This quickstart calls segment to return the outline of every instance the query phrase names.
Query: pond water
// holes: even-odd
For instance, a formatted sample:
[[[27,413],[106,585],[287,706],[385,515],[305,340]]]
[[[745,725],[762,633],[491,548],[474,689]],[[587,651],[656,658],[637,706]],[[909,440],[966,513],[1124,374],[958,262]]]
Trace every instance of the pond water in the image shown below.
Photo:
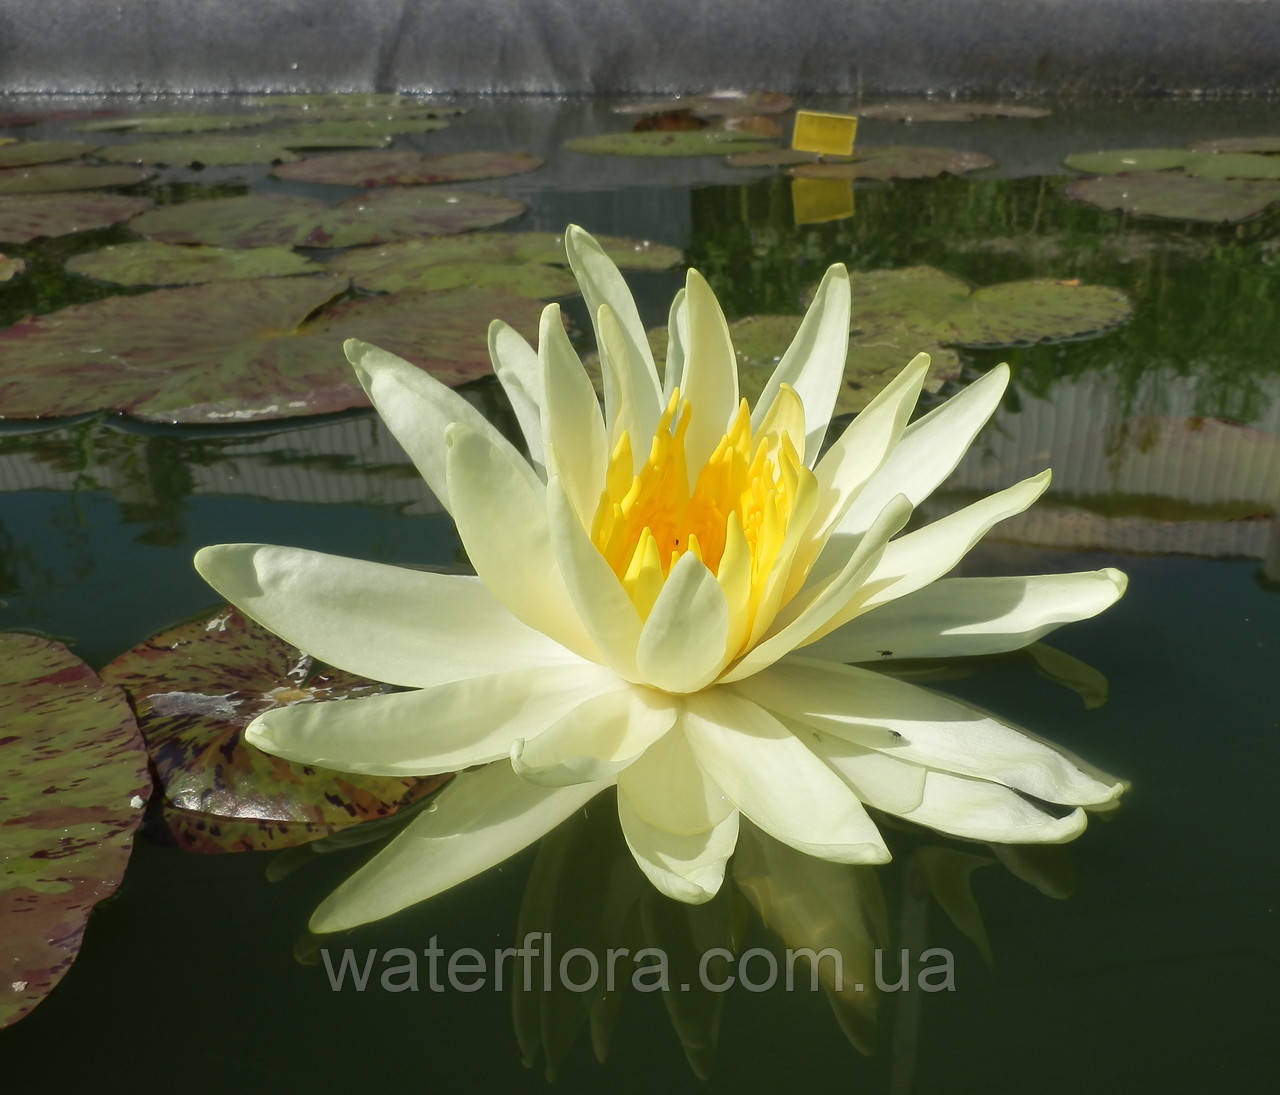
[[[524,150],[547,161],[539,170],[457,185],[526,203],[500,231],[561,231],[567,223],[673,246],[709,279],[730,317],[801,313],[805,290],[836,260],[859,272],[927,265],[977,287],[1033,278],[1111,287],[1126,294],[1133,313],[1091,337],[972,340],[926,405],[1006,359],[1014,381],[993,421],[923,512],[928,519],[1049,466],[1054,485],[1031,511],[1002,524],[961,564],[964,575],[1021,574],[1117,567],[1129,574],[1128,594],[1104,615],[1053,634],[1053,653],[986,658],[934,671],[924,682],[986,708],[1134,783],[1119,809],[1052,854],[1000,852],[902,828],[890,866],[852,871],[826,898],[838,934],[881,922],[882,989],[836,1007],[807,978],[754,991],[782,946],[754,909],[766,891],[774,929],[787,922],[788,866],[749,864],[699,918],[640,894],[610,810],[596,805],[538,848],[399,916],[327,941],[305,936],[310,910],[369,854],[365,845],[282,859],[278,850],[202,856],[177,847],[157,814],[142,827],[120,890],[93,911],[79,957],[49,998],[0,1036],[0,1071],[9,1090],[139,1089],[156,1082],[189,1093],[420,1084],[439,1090],[544,1090],[548,1059],[560,1090],[994,1092],[1257,1090],[1271,1032],[1280,932],[1273,807],[1280,729],[1280,205],[1232,223],[1126,215],[1068,199],[1066,154],[1280,134],[1274,103],[1053,103],[1048,117],[906,124],[865,119],[858,145],[932,145],[988,154],[996,165],[967,175],[855,183],[849,217],[797,224],[792,179],[771,169],[728,168],[719,156],[642,159],[567,152],[563,140],[630,126],[604,102],[477,100],[441,131],[397,135],[394,147],[435,153]],[[220,607],[190,564],[195,550],[213,542],[274,542],[391,563],[458,568],[466,559],[454,528],[371,409],[278,421],[180,426],[106,414],[0,424],[0,630],[28,629],[62,640],[95,669],[169,624]],[[517,946],[526,930],[553,933],[556,949],[680,941],[689,954],[726,941],[757,957],[732,990],[602,993],[438,986],[451,955]],[[0,287],[0,326],[108,296],[141,292],[67,272],[71,257],[137,239],[127,223],[0,247],[27,269]],[[170,167],[118,192],[174,204],[246,193],[286,194],[333,204],[363,189],[271,177],[267,166]],[[0,135],[116,146],[141,137],[76,129],[90,110],[220,113],[265,109],[232,102],[26,101],[0,106],[43,118]],[[629,274],[646,325],[661,326],[685,266]],[[513,437],[516,423],[494,379],[461,390]],[[365,987],[333,983],[343,947],[373,971]],[[563,301],[580,347],[590,323],[579,297]],[[434,984],[424,948],[441,949]]]

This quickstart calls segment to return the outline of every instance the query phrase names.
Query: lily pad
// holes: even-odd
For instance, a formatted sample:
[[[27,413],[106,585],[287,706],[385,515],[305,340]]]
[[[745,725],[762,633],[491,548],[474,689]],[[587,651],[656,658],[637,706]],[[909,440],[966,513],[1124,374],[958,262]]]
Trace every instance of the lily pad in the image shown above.
[[[965,150],[923,146],[869,146],[855,149],[851,162],[826,162],[797,165],[789,171],[793,176],[810,178],[869,179],[885,180],[911,178],[930,178],[946,173],[957,175],[994,166],[996,161],[984,154]]]
[[[63,645],[29,635],[0,634],[0,820],[0,925],[5,973],[0,985],[0,1027],[15,1022],[37,1005],[53,988],[75,960],[91,908],[116,890],[128,861],[133,837],[151,793],[146,754],[134,717],[122,692],[104,683]]]
[[[80,132],[126,132],[161,134],[212,132],[244,128],[256,128],[272,122],[279,118],[291,117],[293,113],[287,111],[267,113],[259,111],[255,113],[178,114],[118,116],[88,122],[75,127]]]
[[[0,254],[0,283],[7,282],[25,271],[26,265],[24,259],[7,256]]]
[[[25,242],[41,237],[53,237],[98,228],[129,219],[150,208],[152,202],[146,198],[104,194],[81,194],[71,193],[9,198],[0,203],[0,241]]]
[[[1062,160],[1065,166],[1090,174],[1103,175],[1140,172],[1156,172],[1182,167],[1194,154],[1185,149],[1171,148],[1140,148],[1134,149],[1107,150],[1087,153],[1072,153]]]
[[[186,138],[169,138],[115,145],[100,150],[99,157],[110,162],[177,165],[196,164],[210,166],[245,164],[264,164],[297,160],[298,156],[273,138],[263,135],[218,135]]]
[[[826,157],[817,153],[795,149],[778,147],[771,147],[748,151],[731,153],[725,156],[725,162],[728,166],[749,168],[762,167],[787,167],[806,164],[816,164],[826,162],[849,162],[850,157]]]
[[[1226,152],[1193,155],[1187,160],[1184,169],[1188,175],[1205,178],[1220,179],[1280,179],[1280,157],[1246,152]]]
[[[1192,144],[1188,147],[1194,152],[1217,153],[1252,153],[1269,154],[1280,153],[1280,136],[1261,136],[1259,137],[1241,137],[1209,140]]]
[[[346,247],[424,236],[452,234],[503,223],[520,215],[527,207],[513,199],[471,191],[419,188],[390,188],[384,191],[360,195],[334,205],[305,197],[250,195],[183,203],[154,210],[136,219],[131,227],[149,239],[171,243],[196,243],[241,248],[269,246]]]
[[[79,158],[95,151],[95,147],[81,142],[57,141],[30,141],[10,143],[0,146],[0,168],[6,168],[42,164],[75,159]]]
[[[384,152],[356,151],[306,158],[296,163],[276,167],[271,172],[275,177],[295,181],[359,187],[399,186],[454,182],[503,177],[531,171],[543,165],[543,159],[521,152],[467,152],[427,157],[408,148]]]
[[[741,94],[717,94],[678,96],[662,99],[651,99],[619,104],[612,107],[616,114],[655,114],[677,111],[684,111],[697,115],[724,117],[779,114],[790,110],[794,104],[793,98],[785,93],[764,91]]]
[[[113,409],[152,421],[195,424],[268,420],[331,412],[368,404],[340,350],[345,337],[362,338],[408,358],[446,383],[457,384],[490,373],[484,334],[488,321],[500,315],[528,335],[536,331],[539,309],[537,303],[495,291],[471,290],[430,294],[408,293],[346,301],[319,310],[347,287],[343,278],[262,279],[216,283],[101,299],[20,322],[0,333],[0,416],[26,420]]]
[[[861,107],[856,111],[860,117],[909,123],[934,122],[969,122],[981,117],[998,117],[1032,119],[1048,116],[1051,112],[1047,109],[1017,104],[924,100],[888,102]]]
[[[1225,180],[1193,177],[1175,173],[1136,173],[1130,175],[1077,179],[1066,185],[1065,192],[1069,197],[1106,209],[1118,209],[1133,215],[1214,223],[1242,221],[1255,215],[1280,198],[1280,183],[1271,181]]]
[[[201,245],[187,246],[145,241],[107,247],[98,251],[82,253],[68,260],[66,267],[70,272],[104,281],[128,285],[180,285],[322,272],[323,267],[282,246],[242,250],[211,247]]]
[[[103,680],[121,687],[131,700],[162,792],[162,816],[179,844],[193,851],[211,853],[276,849],[297,845],[390,814],[422,798],[449,777],[427,779],[362,776],[292,763],[260,751],[244,741],[243,730],[254,717],[271,708],[299,703],[356,698],[381,692],[380,684],[336,670],[320,668],[305,654],[228,607],[215,615],[163,631],[118,657],[102,670]]]
[[[694,156],[723,155],[724,153],[776,147],[770,142],[762,141],[752,135],[720,129],[703,129],[691,131],[659,131],[608,133],[575,138],[565,141],[563,147],[573,152],[600,155],[654,156]]]
[[[99,166],[75,163],[71,164],[56,164],[0,170],[0,194],[16,194],[82,190],[134,185],[153,176],[154,172],[146,169],[119,165]]]
[[[266,131],[263,136],[290,148],[353,147],[357,145],[371,147],[387,142],[394,134],[431,132],[446,127],[448,122],[435,117],[386,118],[321,120],[305,120],[286,128],[273,128]]]

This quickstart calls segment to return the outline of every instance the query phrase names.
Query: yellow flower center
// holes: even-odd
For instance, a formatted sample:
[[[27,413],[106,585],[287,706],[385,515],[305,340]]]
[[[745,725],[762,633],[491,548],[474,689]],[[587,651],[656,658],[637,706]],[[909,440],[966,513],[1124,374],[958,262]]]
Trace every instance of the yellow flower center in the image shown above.
[[[743,399],[729,427],[697,475],[691,490],[685,455],[685,437],[693,410],[675,389],[657,425],[646,462],[634,475],[630,436],[624,431],[611,453],[605,487],[592,524],[591,539],[622,582],[641,617],[646,618],[672,566],[685,552],[693,552],[725,585],[726,569],[748,574],[746,617],[752,618],[784,542],[803,479],[811,479],[786,430],[763,431],[753,438],[747,401]]]

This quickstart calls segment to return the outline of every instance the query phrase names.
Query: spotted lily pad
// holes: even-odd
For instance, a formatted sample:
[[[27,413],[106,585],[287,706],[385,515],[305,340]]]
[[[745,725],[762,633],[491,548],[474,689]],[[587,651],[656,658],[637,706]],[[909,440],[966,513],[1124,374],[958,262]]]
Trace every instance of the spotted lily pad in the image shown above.
[[[1156,172],[1182,167],[1193,154],[1185,149],[1171,148],[1140,148],[1099,151],[1087,153],[1073,153],[1064,158],[1063,165],[1090,174],[1104,175],[1140,172]]]
[[[7,282],[25,271],[26,265],[24,259],[7,256],[0,254],[0,283]]]
[[[543,159],[521,152],[502,153],[477,151],[426,157],[408,148],[383,152],[357,151],[305,158],[296,163],[279,166],[271,170],[274,177],[295,181],[361,187],[398,186],[454,182],[502,177],[528,172],[542,166]]]
[[[930,178],[946,173],[957,175],[994,166],[995,161],[984,154],[965,150],[923,146],[867,146],[855,148],[851,161],[799,164],[788,172],[794,176],[810,178],[856,178],[885,180],[909,178]]]
[[[129,705],[118,689],[105,684],[63,645],[29,635],[0,634],[0,895],[0,957],[5,967],[0,983],[0,1027],[15,1022],[37,1005],[53,988],[75,960],[91,908],[116,890],[126,867],[134,834],[152,790],[145,750]]]
[[[95,151],[94,146],[79,142],[59,141],[31,141],[10,143],[0,147],[0,168],[6,168],[51,163],[79,158]]]
[[[264,164],[297,160],[298,156],[273,138],[266,135],[218,135],[181,138],[169,138],[115,145],[103,149],[98,153],[99,157],[110,162],[177,165],[196,164],[210,166],[245,164]]]
[[[119,165],[98,166],[78,163],[66,164],[52,164],[21,168],[17,167],[0,170],[0,195],[82,190],[133,185],[151,177],[155,172],[141,168]]]
[[[118,195],[70,193],[6,198],[0,205],[0,240],[11,242],[25,242],[41,237],[53,237],[98,228],[129,219],[151,207],[151,200],[144,198]]]
[[[981,117],[998,117],[1031,119],[1044,117],[1052,113],[1046,109],[1018,104],[924,100],[912,101],[895,101],[860,107],[857,112],[860,117],[910,123],[933,122],[969,122]]]
[[[286,248],[227,249],[200,245],[187,246],[145,241],[107,247],[98,251],[82,253],[68,260],[66,267],[70,272],[104,281],[128,285],[179,285],[321,272],[322,267]]]
[[[192,423],[242,422],[326,413],[368,404],[340,349],[344,338],[357,337],[399,353],[449,384],[462,383],[491,371],[483,332],[491,319],[499,315],[530,336],[536,331],[539,309],[535,302],[493,291],[474,290],[429,294],[411,293],[344,301],[319,310],[347,287],[343,278],[262,279],[224,282],[106,298],[26,320],[0,332],[0,416],[17,420],[59,416],[109,409],[154,421]]]
[[[1280,153],[1280,136],[1261,136],[1259,137],[1241,137],[1210,140],[1196,143],[1188,147],[1195,152],[1218,153],[1250,153],[1271,154]]]
[[[393,188],[354,197],[334,205],[305,197],[252,195],[184,203],[154,210],[134,220],[132,228],[149,239],[171,243],[194,243],[243,248],[268,246],[345,247],[423,236],[452,234],[502,223],[520,215],[526,207],[517,200],[477,192],[419,188]]]
[[[704,156],[775,147],[772,143],[761,140],[748,133],[711,128],[691,131],[660,131],[607,133],[569,139],[563,146],[572,152],[605,155],[652,156]]]
[[[696,115],[719,117],[732,117],[779,114],[790,110],[794,104],[792,97],[784,93],[767,91],[742,94],[716,94],[681,96],[622,103],[612,107],[615,113],[644,115],[678,111],[683,111]]]
[[[228,607],[212,616],[163,631],[116,658],[102,670],[103,679],[122,688],[131,700],[162,792],[162,817],[180,844],[190,850],[209,853],[262,850],[293,846],[394,812],[422,798],[448,777],[426,779],[362,776],[292,763],[264,753],[243,741],[243,730],[252,719],[266,710],[298,703],[351,699],[378,693],[384,686],[337,670],[318,668],[308,656]]]
[[[1069,197],[1106,209],[1118,209],[1133,215],[1215,223],[1241,221],[1258,214],[1273,202],[1280,200],[1280,181],[1199,178],[1176,173],[1161,172],[1079,179],[1068,183],[1064,191]]]

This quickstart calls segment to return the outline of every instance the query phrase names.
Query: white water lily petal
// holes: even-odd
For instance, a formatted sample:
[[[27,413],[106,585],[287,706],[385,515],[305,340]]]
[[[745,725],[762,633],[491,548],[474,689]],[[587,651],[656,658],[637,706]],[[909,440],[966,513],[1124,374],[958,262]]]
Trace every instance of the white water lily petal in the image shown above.
[[[704,770],[696,758],[684,729],[685,712],[682,708],[673,730],[659,738],[636,762],[618,775],[619,797],[626,796],[632,810],[649,824],[674,835],[687,836],[702,834],[736,812],[736,807],[723,790]]]
[[[195,555],[195,568],[214,589],[267,629],[320,660],[350,672],[399,686],[416,687],[535,666],[550,666],[578,660],[572,652],[513,617],[475,577],[418,571],[293,548],[251,544],[229,544],[206,547]]]
[[[488,331],[488,347],[495,374],[510,402],[528,449],[530,463],[541,479],[546,479],[545,463],[544,428],[541,419],[543,403],[543,373],[538,354],[518,332],[501,320],[493,320]]]
[[[246,740],[268,753],[302,763],[369,775],[412,776],[439,774],[508,756],[514,741],[536,736],[578,706],[596,696],[626,686],[611,673],[587,662],[529,669],[447,683],[413,691],[321,703],[300,703],[268,710],[253,721],[245,731]]]
[[[689,341],[688,313],[685,288],[681,288],[675,295],[669,310],[668,327],[668,343],[664,367],[662,397],[664,406],[676,387],[683,383],[683,375]]]
[[[506,763],[497,763],[475,772],[462,772],[440,792],[430,812],[420,813],[393,841],[330,894],[314,913],[308,927],[320,934],[342,930],[390,915],[459,884],[516,854],[577,811],[609,784],[585,784],[552,790],[518,778]]]
[[[672,567],[641,631],[636,651],[636,667],[642,679],[654,687],[676,693],[694,692],[713,681],[724,664],[729,627],[729,609],[716,577],[692,552],[686,552]]]
[[[678,714],[677,702],[661,693],[633,685],[588,699],[536,736],[513,743],[510,753],[513,768],[520,776],[550,787],[610,779],[636,761],[657,739],[670,730]]]
[[[940,770],[998,782],[1041,799],[1065,805],[1100,805],[1112,802],[1125,788],[1124,782],[1081,767],[1065,753],[980,710],[924,688],[869,670],[794,655],[732,687],[787,722],[797,721],[856,744],[867,745],[866,727],[897,732],[900,740],[884,749],[898,759]]]
[[[543,370],[545,399],[541,424],[545,432],[545,446],[550,474],[558,476],[583,526],[589,528],[599,502],[609,455],[607,438],[595,392],[565,332],[559,306],[551,303],[543,311],[540,329],[538,355]]]
[[[853,792],[808,747],[763,708],[723,687],[689,697],[682,723],[698,763],[748,818],[779,840],[807,854],[845,863],[880,863],[891,858],[878,831]]]
[[[905,429],[900,438],[871,478],[854,498],[837,527],[841,534],[859,534],[866,529],[892,495],[903,493],[917,506],[948,476],[998,406],[1008,384],[1009,372],[1007,365],[1001,364]]]
[[[791,386],[799,396],[804,407],[806,440],[802,455],[807,466],[814,467],[833,411],[843,377],[850,334],[850,290],[847,272],[843,264],[834,264],[827,270],[793,340],[766,385],[752,413],[753,430],[763,422],[782,384]]]
[[[726,865],[736,846],[739,829],[739,814],[736,809],[703,832],[678,835],[651,823],[637,813],[621,789],[618,795],[618,813],[624,838],[637,863],[656,888],[672,899],[690,904],[701,904],[715,896],[723,882]]]
[[[805,648],[804,655],[845,662],[983,655],[1022,649],[1063,624],[1093,617],[1116,601],[1127,587],[1127,576],[1111,567],[1096,571],[1012,577],[942,579],[911,594],[878,607],[858,617]]]
[[[711,288],[696,270],[690,269],[687,275],[685,299],[688,325],[688,337],[681,392],[691,409],[690,422],[685,437],[685,455],[690,487],[694,484],[703,465],[721,440],[739,406],[737,362],[725,317]]]
[[[540,487],[541,481],[534,470],[498,430],[462,397],[418,367],[393,354],[355,339],[344,341],[344,350],[363,388],[384,422],[410,458],[432,492],[448,512],[454,513],[447,482],[445,432],[450,423],[463,423],[484,436],[496,447],[505,450],[519,467],[518,474],[533,488]]]
[[[534,477],[534,486],[516,467],[529,467],[513,450],[492,444],[486,436],[457,422],[446,429],[447,473],[455,523],[469,559],[487,588],[517,618],[585,658],[595,660],[597,650],[577,616],[565,610],[569,597],[556,564],[548,522],[543,484]]]
[[[825,734],[799,723],[788,722],[788,726],[852,788],[862,802],[871,807],[896,815],[905,815],[920,807],[924,799],[927,771],[925,767],[900,760],[886,751],[868,748]]]

